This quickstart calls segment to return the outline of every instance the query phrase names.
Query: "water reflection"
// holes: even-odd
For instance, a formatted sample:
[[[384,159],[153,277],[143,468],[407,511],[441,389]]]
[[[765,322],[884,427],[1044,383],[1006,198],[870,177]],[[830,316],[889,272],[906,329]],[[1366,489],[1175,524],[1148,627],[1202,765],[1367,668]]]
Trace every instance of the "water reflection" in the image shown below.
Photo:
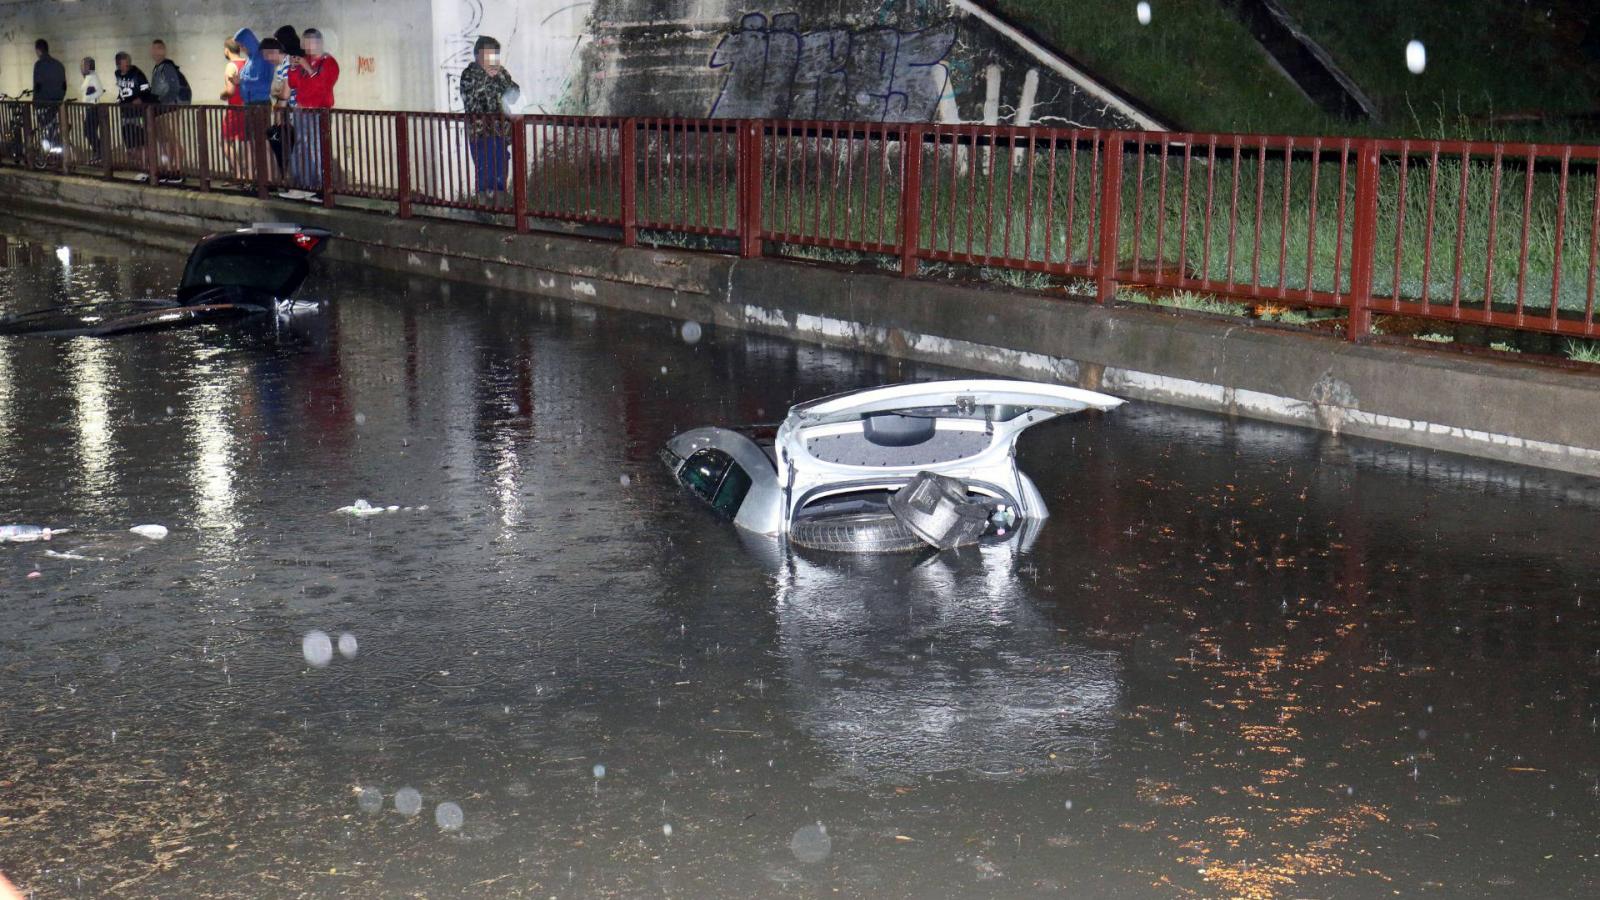
[[[1060,634],[1040,610],[1028,584],[1030,534],[1002,544],[937,555],[834,556],[785,551],[758,537],[745,542],[774,562],[779,643],[788,673],[789,703],[797,720],[836,758],[839,779],[905,784],[927,775],[966,773],[991,778],[1021,778],[1057,769],[1090,767],[1105,750],[1122,694],[1120,659]]]
[[[112,415],[110,405],[113,350],[103,341],[80,339],[71,341],[66,349],[68,377],[75,396],[74,422],[77,432],[77,455],[87,502],[84,508],[101,511],[112,487],[114,442]]]
[[[235,541],[240,523],[235,507],[235,472],[239,465],[237,449],[240,444],[233,419],[244,383],[236,368],[227,360],[225,351],[199,352],[193,365],[194,379],[185,399],[186,426],[194,454],[190,475],[196,506],[195,523],[206,541],[215,543],[217,551],[224,550]]]
[[[942,557],[836,560],[774,553],[683,498],[652,459],[663,439],[686,424],[772,422],[793,402],[861,385],[951,375],[939,369],[703,326],[693,343],[676,323],[331,266],[306,292],[333,301],[327,314],[267,333],[194,332],[94,343],[0,341],[0,520],[74,527],[49,544],[1,545],[0,814],[9,818],[0,864],[40,895],[138,894],[234,896],[269,882],[281,893],[767,896],[777,892],[985,896],[1056,892],[1146,896],[1362,896],[1395,890],[1473,893],[1497,884],[1534,897],[1583,893],[1596,814],[1599,637],[1589,483],[1467,460],[1140,405],[1034,428],[1018,450],[1054,515],[1015,543]],[[0,305],[42,305],[73,295],[158,293],[175,280],[178,255],[147,251],[119,260],[74,239],[71,277],[45,248],[0,275]],[[358,518],[333,513],[357,498],[428,510]],[[173,527],[161,543],[125,533],[144,520]]]

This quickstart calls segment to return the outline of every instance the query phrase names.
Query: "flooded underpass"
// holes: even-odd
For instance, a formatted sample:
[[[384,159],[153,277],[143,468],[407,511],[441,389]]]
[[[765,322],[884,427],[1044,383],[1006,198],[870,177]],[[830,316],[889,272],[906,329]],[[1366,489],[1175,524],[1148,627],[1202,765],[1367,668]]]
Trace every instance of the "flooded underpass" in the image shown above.
[[[0,338],[0,522],[68,529],[47,542],[0,543],[0,870],[32,896],[860,896],[1355,897],[1383,895],[1588,896],[1600,888],[1600,560],[1593,549],[1600,485],[1556,474],[1135,403],[1030,429],[1018,454],[1053,512],[1030,540],[940,555],[841,559],[790,553],[737,531],[688,499],[655,458],[665,438],[691,425],[776,422],[792,403],[851,388],[962,373],[685,322],[531,298],[323,262],[305,291],[328,308],[280,325],[174,331],[104,340]],[[0,311],[171,292],[183,255],[35,226],[6,235]],[[344,515],[359,498],[394,511]],[[129,532],[143,523],[167,528],[161,541]]]

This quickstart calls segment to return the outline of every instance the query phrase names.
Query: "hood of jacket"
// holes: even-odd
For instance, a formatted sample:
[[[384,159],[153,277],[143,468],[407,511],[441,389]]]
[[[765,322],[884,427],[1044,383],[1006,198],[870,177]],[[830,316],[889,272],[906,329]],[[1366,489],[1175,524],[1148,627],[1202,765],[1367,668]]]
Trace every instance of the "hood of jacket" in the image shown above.
[[[240,96],[244,103],[261,103],[269,100],[274,68],[263,57],[260,47],[260,41],[250,28],[241,28],[233,37],[247,53],[247,61],[240,71]]]

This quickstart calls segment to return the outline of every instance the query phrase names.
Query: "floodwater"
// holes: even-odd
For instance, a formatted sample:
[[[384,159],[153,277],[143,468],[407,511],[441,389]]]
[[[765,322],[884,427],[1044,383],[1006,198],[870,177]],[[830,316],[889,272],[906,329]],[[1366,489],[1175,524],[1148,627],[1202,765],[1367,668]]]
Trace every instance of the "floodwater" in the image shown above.
[[[653,455],[677,428],[777,420],[790,403],[838,390],[951,372],[754,335],[325,264],[305,293],[331,301],[328,312],[290,327],[71,340],[0,338],[0,522],[71,529],[47,543],[0,544],[0,869],[34,896],[1027,897],[1593,896],[1600,884],[1600,558],[1594,550],[1600,486],[1582,479],[1140,404],[1036,427],[1019,453],[1054,512],[1034,541],[938,557],[838,561],[789,555],[738,534],[679,493]],[[32,226],[6,237],[0,302],[8,311],[74,299],[160,294],[176,280],[182,255]],[[409,508],[360,518],[335,511],[357,500]],[[128,533],[140,523],[167,526],[164,541]]]

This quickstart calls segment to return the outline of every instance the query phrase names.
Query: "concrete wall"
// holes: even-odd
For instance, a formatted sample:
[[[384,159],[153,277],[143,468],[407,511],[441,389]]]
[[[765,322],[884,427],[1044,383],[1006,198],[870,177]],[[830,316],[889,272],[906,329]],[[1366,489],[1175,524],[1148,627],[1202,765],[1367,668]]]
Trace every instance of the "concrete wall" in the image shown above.
[[[15,93],[31,84],[32,40],[44,36],[72,72],[80,56],[94,55],[109,72],[115,51],[126,48],[148,72],[148,41],[162,36],[203,102],[213,102],[221,84],[221,41],[245,24],[265,34],[282,24],[320,27],[343,68],[337,103],[345,108],[460,109],[457,80],[479,34],[500,39],[506,64],[523,88],[523,111],[604,115],[779,117],[888,121],[1029,123],[1118,127],[1157,125],[1055,56],[1006,29],[970,0],[592,0],[341,0],[214,0],[203,5],[162,0],[0,0],[0,91]]]
[[[1146,308],[1105,307],[1050,295],[834,269],[797,262],[645,248],[554,234],[518,235],[506,229],[441,219],[399,219],[386,212],[323,208],[240,196],[142,188],[130,183],[59,177],[0,169],[0,203],[20,214],[118,233],[179,233],[182,240],[244,222],[298,220],[338,232],[329,257],[519,292],[635,310],[1000,374],[1083,385],[1130,397],[1600,477],[1600,374],[1398,346],[1359,344],[1227,318],[1188,316]]]
[[[1155,124],[1131,114],[1126,103],[1076,84],[1068,68],[1038,47],[1027,48],[972,11],[972,4],[942,0],[595,0],[589,41],[582,45],[582,71],[568,100],[570,107],[597,114],[804,118],[881,121],[982,121],[1120,127]]]
[[[196,102],[215,103],[222,86],[223,40],[247,25],[264,37],[283,24],[321,29],[328,49],[340,62],[341,76],[336,92],[337,104],[349,108],[427,107],[432,101],[433,79],[430,69],[428,32],[433,0],[212,0],[203,4],[187,0],[12,0],[0,4],[0,92],[13,94],[31,86],[34,39],[42,37],[51,42],[52,54],[68,66],[69,97],[78,98],[77,61],[84,56],[95,56],[104,80],[109,80],[115,53],[126,49],[145,73],[150,72],[149,42],[160,36],[194,88]]]

